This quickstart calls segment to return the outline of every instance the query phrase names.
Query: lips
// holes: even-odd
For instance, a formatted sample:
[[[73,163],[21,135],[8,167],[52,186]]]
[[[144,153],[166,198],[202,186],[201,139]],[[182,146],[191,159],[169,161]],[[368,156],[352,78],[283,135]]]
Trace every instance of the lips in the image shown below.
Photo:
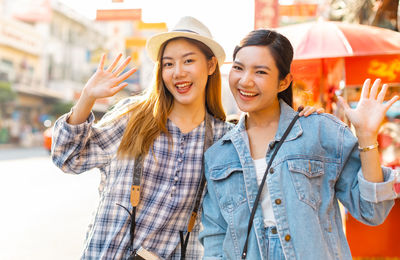
[[[176,83],[175,86],[176,88],[178,93],[183,94],[188,92],[193,84],[194,83],[188,82],[178,82],[180,83]]]
[[[254,97],[258,95],[257,93],[249,92],[239,89],[238,92],[239,92],[241,96],[248,98]]]

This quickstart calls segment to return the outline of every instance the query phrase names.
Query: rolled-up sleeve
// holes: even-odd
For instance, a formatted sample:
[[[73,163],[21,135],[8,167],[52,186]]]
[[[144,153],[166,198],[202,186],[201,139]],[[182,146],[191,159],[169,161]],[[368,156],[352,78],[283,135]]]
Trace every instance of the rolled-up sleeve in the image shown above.
[[[364,177],[361,171],[358,172],[359,190],[360,189],[361,196],[364,200],[376,203],[387,200],[394,200],[397,196],[396,192],[394,191],[395,177],[396,172],[391,169],[386,167],[382,167],[382,171],[384,176],[384,181],[379,183],[375,183],[367,181]]]
[[[92,112],[84,123],[76,125],[70,125],[67,121],[72,111],[60,117],[56,122],[54,126],[52,140],[52,159],[55,165],[59,167],[63,171],[69,173],[81,173],[96,167],[102,167],[110,163],[110,160],[115,156],[127,122],[127,116],[121,117],[104,125],[94,125],[95,118]]]

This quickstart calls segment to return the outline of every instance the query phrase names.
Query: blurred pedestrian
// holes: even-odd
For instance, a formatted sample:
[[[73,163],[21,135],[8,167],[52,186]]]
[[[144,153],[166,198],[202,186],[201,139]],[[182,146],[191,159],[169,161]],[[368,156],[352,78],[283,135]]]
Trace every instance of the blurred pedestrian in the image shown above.
[[[199,259],[202,255],[202,247],[198,240],[199,225],[195,221],[202,195],[203,153],[212,143],[222,137],[232,125],[225,122],[225,115],[221,102],[221,79],[219,66],[223,64],[225,57],[224,49],[213,40],[209,31],[202,23],[191,17],[183,17],[172,31],[158,34],[149,39],[146,46],[148,54],[156,63],[156,73],[153,86],[143,95],[122,100],[97,124],[93,124],[94,118],[91,110],[96,99],[112,96],[128,84],[122,82],[135,72],[135,68],[119,75],[129,63],[130,57],[118,66],[121,55],[116,58],[107,69],[103,69],[105,60],[103,56],[96,72],[90,79],[84,88],[79,100],[70,113],[61,117],[55,124],[53,142],[53,162],[65,172],[81,173],[95,167],[99,168],[104,177],[104,185],[101,190],[100,203],[92,226],[88,233],[82,259],[125,259],[130,255],[140,255],[146,259],[180,259],[186,254],[186,259]],[[304,114],[308,114],[316,110],[311,108]]]
[[[386,83],[379,92],[380,80],[375,81],[371,88],[369,79],[365,81],[358,107],[352,110],[344,100],[340,98],[347,117],[356,129],[357,139],[347,126],[330,114],[322,114],[298,119],[297,113],[293,110],[291,90],[292,78],[290,67],[293,57],[293,49],[287,38],[274,31],[261,29],[250,32],[234,50],[233,63],[229,76],[230,88],[240,110],[246,112],[235,127],[205,153],[205,171],[207,182],[207,191],[203,203],[203,230],[200,234],[200,239],[204,246],[204,259],[351,259],[351,253],[343,232],[338,199],[357,220],[370,225],[378,225],[384,221],[394,203],[394,173],[391,169],[380,166],[377,139],[378,130],[387,110],[399,97],[393,97],[388,103],[383,103],[387,87]]]

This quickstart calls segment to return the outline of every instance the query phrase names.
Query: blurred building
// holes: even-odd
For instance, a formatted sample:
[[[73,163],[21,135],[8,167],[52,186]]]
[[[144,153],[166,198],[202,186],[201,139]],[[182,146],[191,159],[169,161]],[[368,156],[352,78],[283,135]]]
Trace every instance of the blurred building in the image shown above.
[[[106,33],[94,22],[80,15],[57,1],[0,0],[0,103],[1,107],[0,118],[0,143],[13,143],[27,145],[38,145],[41,141],[41,133],[46,127],[44,123],[54,122],[57,116],[67,111],[78,97],[85,83],[97,67],[98,57],[105,49],[108,37]],[[94,107],[95,112],[104,113],[109,107],[109,103],[100,101]]]

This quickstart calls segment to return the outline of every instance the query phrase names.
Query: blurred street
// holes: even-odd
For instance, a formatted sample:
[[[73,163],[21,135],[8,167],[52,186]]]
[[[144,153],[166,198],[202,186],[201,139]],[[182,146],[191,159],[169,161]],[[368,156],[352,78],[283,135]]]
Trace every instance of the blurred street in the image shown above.
[[[79,259],[83,245],[87,228],[98,199],[97,189],[100,178],[98,171],[94,170],[78,176],[65,174],[52,163],[47,151],[42,148],[16,149],[0,149],[0,203],[2,210],[0,216],[0,242],[1,246],[0,259],[7,260],[39,259],[44,260],[49,259]]]

